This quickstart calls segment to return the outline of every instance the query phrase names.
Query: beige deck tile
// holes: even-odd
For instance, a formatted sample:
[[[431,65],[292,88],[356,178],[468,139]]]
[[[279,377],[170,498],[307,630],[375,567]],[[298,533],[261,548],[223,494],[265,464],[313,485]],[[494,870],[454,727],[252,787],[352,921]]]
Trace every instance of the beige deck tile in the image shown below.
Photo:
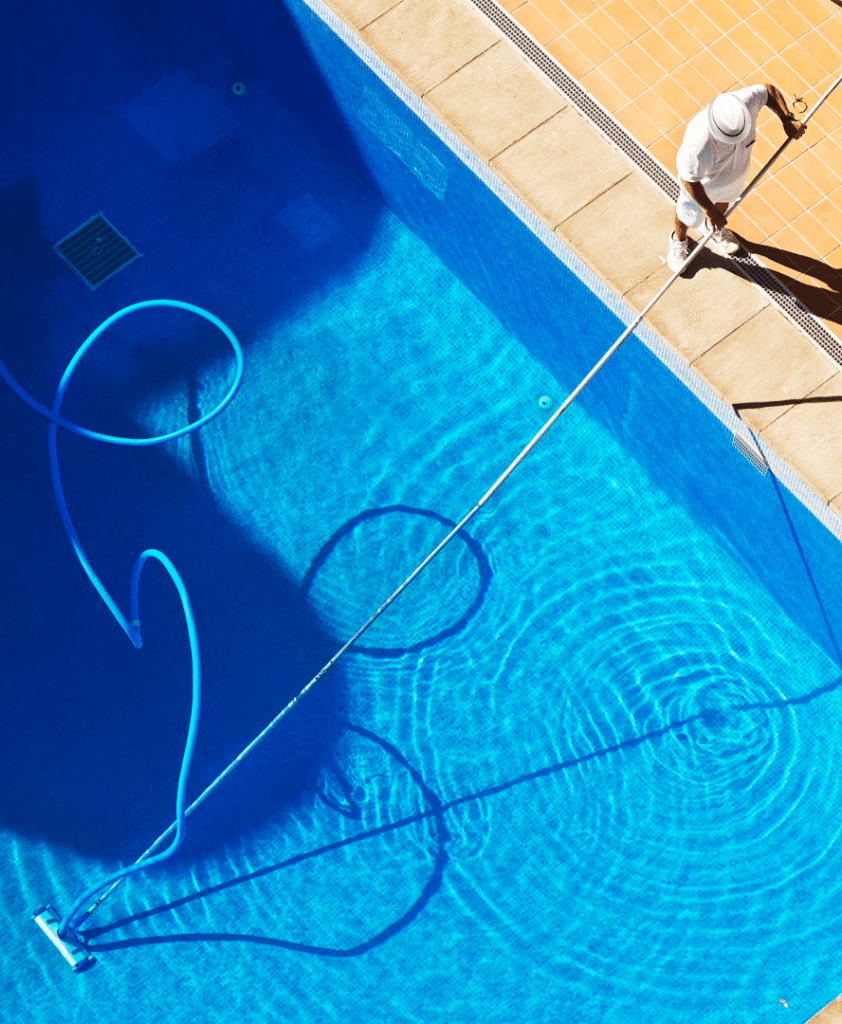
[[[558,28],[549,21],[531,2],[527,2],[513,12],[513,16],[518,23],[539,43],[544,46],[560,35]]]
[[[840,995],[806,1022],[806,1024],[842,1024],[842,995]],[[839,512],[840,506],[835,499],[830,505]]]
[[[646,321],[690,364],[770,303],[765,294],[725,264],[724,258],[704,252],[697,259],[689,277],[677,279],[647,316]],[[626,298],[635,309],[641,310],[671,276],[669,269],[665,266],[627,293]],[[661,229],[661,249],[666,250],[666,232]]]
[[[509,43],[500,41],[426,94],[426,102],[452,127],[464,137],[480,156],[488,160],[560,110],[566,103],[540,73],[526,62]]]
[[[668,200],[641,175],[631,174],[556,227],[556,233],[576,250],[608,281],[622,294],[663,265],[672,207]]]
[[[441,82],[500,39],[499,33],[477,12],[460,0],[404,0],[401,4],[361,30],[360,35],[400,76],[414,90],[421,95]]]
[[[764,429],[760,435],[825,501],[829,501],[842,493],[842,374],[838,373]]]
[[[357,29],[366,25],[396,5],[401,0],[326,0],[329,4],[348,24]]]
[[[568,106],[490,162],[490,167],[506,180],[553,228],[634,171],[632,165],[593,129],[573,107]]]
[[[692,363],[693,369],[725,400],[732,405],[741,417],[754,431],[759,432],[793,406],[790,400],[805,397],[838,372],[833,363],[773,306],[767,306]]]

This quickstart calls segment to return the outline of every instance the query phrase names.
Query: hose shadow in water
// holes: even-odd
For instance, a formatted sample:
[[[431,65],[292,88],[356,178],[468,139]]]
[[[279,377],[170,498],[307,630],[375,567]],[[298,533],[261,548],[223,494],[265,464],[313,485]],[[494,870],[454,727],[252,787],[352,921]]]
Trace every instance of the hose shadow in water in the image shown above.
[[[475,595],[465,609],[454,622],[431,635],[405,646],[371,646],[358,642],[354,646],[355,651],[379,658],[399,657],[408,653],[414,653],[436,644],[463,631],[480,608],[486,595],[493,573],[490,562],[480,543],[463,529],[453,540],[461,542],[474,559],[477,576],[477,586]],[[457,525],[455,521],[432,510],[397,504],[363,511],[346,522],[329,538],[315,556],[302,579],[301,590],[303,595],[309,595],[319,575],[332,555],[344,539],[352,535],[362,524],[391,515],[401,515],[429,519],[442,525],[446,530],[437,540],[441,539]],[[429,547],[436,546],[434,540]]]
[[[377,743],[410,774],[422,794],[427,807],[417,813],[365,830],[354,836],[323,845],[280,862],[266,866],[101,927],[88,929],[84,934],[92,953],[113,951],[147,945],[199,942],[246,942],[317,955],[336,957],[354,957],[384,943],[411,923],[440,888],[448,858],[446,847],[449,836],[446,820],[447,813],[465,804],[486,799],[590,762],[631,751],[674,734],[678,737],[693,724],[701,724],[711,729],[727,724],[728,711],[703,709],[698,713],[602,748],[543,767],[459,796],[449,801],[442,801],[426,784],[420,774],[393,745],[365,729],[345,723],[345,727]],[[339,849],[353,846],[389,832],[395,832],[429,819],[435,821],[438,846],[427,882],[410,908],[375,935],[350,947],[341,949],[303,944],[273,936],[225,932],[197,932],[150,936],[107,942],[96,941],[114,930],[166,913],[305,862],[318,859]],[[764,709],[775,710],[807,703],[842,687],[842,675],[798,697],[735,704],[730,710],[736,712]]]
[[[427,879],[409,908],[374,935],[348,948],[338,948],[305,944],[268,936],[259,936],[230,933],[187,933],[179,935],[144,937],[108,943],[95,943],[89,947],[93,953],[151,944],[205,941],[245,941],[329,957],[351,957],[360,955],[382,944],[408,926],[421,912],[440,887],[448,857],[446,848],[449,835],[440,798],[427,785],[418,770],[412,766],[394,745],[366,729],[343,721],[342,727],[376,744],[408,774],[422,796],[426,810],[403,819],[363,831],[359,835],[334,842],[291,858],[279,864],[272,865],[194,893],[161,907],[156,907],[100,928],[89,929],[86,933],[87,939],[95,939],[116,929],[178,908],[272,873],[359,843],[371,838],[429,819],[435,823],[436,849]],[[342,808],[334,807],[339,812],[351,817]]]

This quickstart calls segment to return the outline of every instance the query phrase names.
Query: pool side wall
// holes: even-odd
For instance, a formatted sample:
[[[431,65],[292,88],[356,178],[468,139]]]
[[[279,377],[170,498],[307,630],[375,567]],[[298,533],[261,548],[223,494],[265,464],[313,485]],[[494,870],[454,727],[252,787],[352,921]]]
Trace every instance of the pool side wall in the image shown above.
[[[364,62],[314,10],[299,0],[256,0],[247,23],[222,0],[204,0],[201,11],[241,53],[244,68],[261,77],[382,199],[477,297],[557,378],[561,400],[619,335],[632,314],[556,239],[538,221],[490,172],[371,54]],[[644,328],[646,343],[633,336],[577,400],[604,425],[649,476],[769,592],[786,613],[838,663],[842,662],[836,626],[842,603],[836,581],[842,562],[840,539],[808,508],[813,496],[781,463],[763,476],[733,445],[734,414],[696,377],[689,387],[677,374],[688,375]],[[592,289],[618,314],[610,336],[592,320]],[[544,444],[562,444],[566,425],[562,420]],[[511,452],[501,453],[502,464],[529,439],[513,434]],[[350,37],[351,33],[320,4],[316,9]],[[490,481],[477,479],[477,499]],[[477,401],[494,402],[494,395],[477,395]],[[559,517],[564,518],[564,500],[559,494]],[[471,344],[469,323],[463,344]],[[518,472],[529,473],[528,462]]]

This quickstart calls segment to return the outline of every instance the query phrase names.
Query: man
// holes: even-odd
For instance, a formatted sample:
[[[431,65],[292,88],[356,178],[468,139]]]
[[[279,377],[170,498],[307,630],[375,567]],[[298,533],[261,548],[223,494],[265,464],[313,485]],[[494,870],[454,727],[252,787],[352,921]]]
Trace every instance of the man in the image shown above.
[[[755,141],[757,116],[765,104],[779,117],[788,138],[800,139],[807,129],[789,111],[785,98],[776,86],[769,84],[748,87],[719,95],[689,122],[676,161],[681,187],[674,219],[674,229],[669,238],[667,261],[671,271],[678,271],[689,255],[688,228],[698,228],[707,217],[706,231],[713,227],[712,247],[723,255],[732,255],[740,249],[739,239],[726,225],[725,210],[742,193],[751,158],[751,148]]]

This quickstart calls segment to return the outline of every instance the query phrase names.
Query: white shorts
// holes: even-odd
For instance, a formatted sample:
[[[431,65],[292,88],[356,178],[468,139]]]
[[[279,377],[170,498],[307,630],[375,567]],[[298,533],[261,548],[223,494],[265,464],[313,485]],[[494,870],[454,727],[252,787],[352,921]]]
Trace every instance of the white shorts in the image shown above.
[[[686,191],[682,184],[676,208],[678,219],[689,228],[699,228],[706,217],[705,211],[692,198]],[[708,183],[703,186],[709,198],[715,203],[726,202],[730,204],[740,196],[745,186],[745,181],[739,181],[721,185],[714,183]]]

